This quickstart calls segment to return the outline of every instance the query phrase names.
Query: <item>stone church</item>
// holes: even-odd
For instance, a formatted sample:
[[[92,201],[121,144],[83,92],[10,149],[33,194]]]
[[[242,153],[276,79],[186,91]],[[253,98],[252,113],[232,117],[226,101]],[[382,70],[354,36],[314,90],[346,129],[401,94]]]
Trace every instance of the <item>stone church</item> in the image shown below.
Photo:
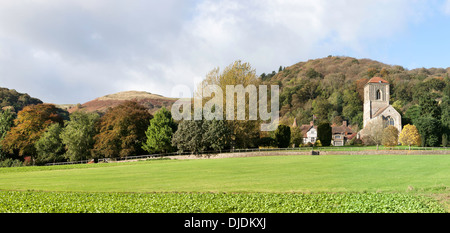
[[[374,77],[368,81],[364,88],[364,98],[363,121],[363,125],[364,129],[370,122],[383,122],[379,127],[386,127],[390,125],[395,126],[400,133],[402,129],[401,116],[390,104],[390,86],[389,82],[379,77]]]

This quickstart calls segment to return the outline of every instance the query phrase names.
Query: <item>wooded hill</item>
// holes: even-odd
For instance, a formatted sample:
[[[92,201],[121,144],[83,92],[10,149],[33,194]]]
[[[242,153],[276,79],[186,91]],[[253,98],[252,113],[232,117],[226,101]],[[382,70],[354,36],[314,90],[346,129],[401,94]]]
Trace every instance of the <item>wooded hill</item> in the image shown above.
[[[279,66],[278,72],[260,75],[264,84],[280,84],[280,111],[281,123],[291,126],[295,117],[298,123],[309,124],[315,114],[317,122],[327,120],[332,123],[341,124],[344,119],[356,130],[362,128],[363,112],[363,92],[364,86],[370,78],[378,76],[390,82],[390,102],[403,116],[403,124],[411,123],[413,115],[418,113],[412,110],[419,108],[421,98],[423,102],[436,100],[436,104],[440,105],[444,96],[450,93],[450,82],[449,78],[450,68],[421,68],[409,70],[397,65],[390,65],[368,59],[358,59],[350,57],[328,56],[329,57],[301,62],[288,67]]]
[[[20,93],[15,90],[16,89],[11,89],[0,87],[0,108],[3,109],[11,109],[12,111],[16,113],[21,110],[26,106],[29,105],[43,103],[40,99],[35,98],[31,97],[26,93]]]

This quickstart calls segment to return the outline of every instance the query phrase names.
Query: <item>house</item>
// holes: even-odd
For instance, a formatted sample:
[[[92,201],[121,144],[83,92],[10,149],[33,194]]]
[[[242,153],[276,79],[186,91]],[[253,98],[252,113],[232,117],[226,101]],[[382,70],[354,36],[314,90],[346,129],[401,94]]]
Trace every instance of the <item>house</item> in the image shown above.
[[[310,124],[305,125],[301,125],[300,128],[303,138],[303,142],[304,144],[311,143],[315,143],[317,139],[317,126],[314,126],[314,122],[312,121],[311,120]],[[293,127],[298,127],[296,119],[294,119]]]
[[[347,121],[343,121],[342,125],[340,126],[338,126],[335,124],[332,125],[332,142],[331,142],[333,146],[344,146],[348,140],[349,140],[355,136],[356,135],[354,131],[350,128],[347,125]]]

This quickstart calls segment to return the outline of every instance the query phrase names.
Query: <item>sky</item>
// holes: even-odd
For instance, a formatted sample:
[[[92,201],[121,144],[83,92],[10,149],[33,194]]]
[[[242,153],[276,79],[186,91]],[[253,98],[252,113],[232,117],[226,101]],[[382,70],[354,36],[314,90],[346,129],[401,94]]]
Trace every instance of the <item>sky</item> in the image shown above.
[[[26,93],[45,102],[59,104],[81,104],[104,95],[131,90],[144,91],[170,97],[180,97],[173,87],[186,86],[192,88],[214,68],[223,69],[237,60],[250,63],[258,75],[278,70],[280,66],[287,67],[303,61],[325,57],[329,55],[371,59],[392,65],[400,65],[408,69],[438,67],[445,68],[450,67],[450,0],[130,0],[0,0],[0,86]]]

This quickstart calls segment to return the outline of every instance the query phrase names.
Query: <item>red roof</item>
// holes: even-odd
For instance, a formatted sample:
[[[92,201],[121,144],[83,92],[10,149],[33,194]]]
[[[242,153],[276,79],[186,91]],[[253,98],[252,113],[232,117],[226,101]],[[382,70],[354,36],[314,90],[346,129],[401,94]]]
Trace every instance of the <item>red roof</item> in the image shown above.
[[[380,77],[374,77],[367,82],[369,83],[389,83],[389,82],[385,80]]]

